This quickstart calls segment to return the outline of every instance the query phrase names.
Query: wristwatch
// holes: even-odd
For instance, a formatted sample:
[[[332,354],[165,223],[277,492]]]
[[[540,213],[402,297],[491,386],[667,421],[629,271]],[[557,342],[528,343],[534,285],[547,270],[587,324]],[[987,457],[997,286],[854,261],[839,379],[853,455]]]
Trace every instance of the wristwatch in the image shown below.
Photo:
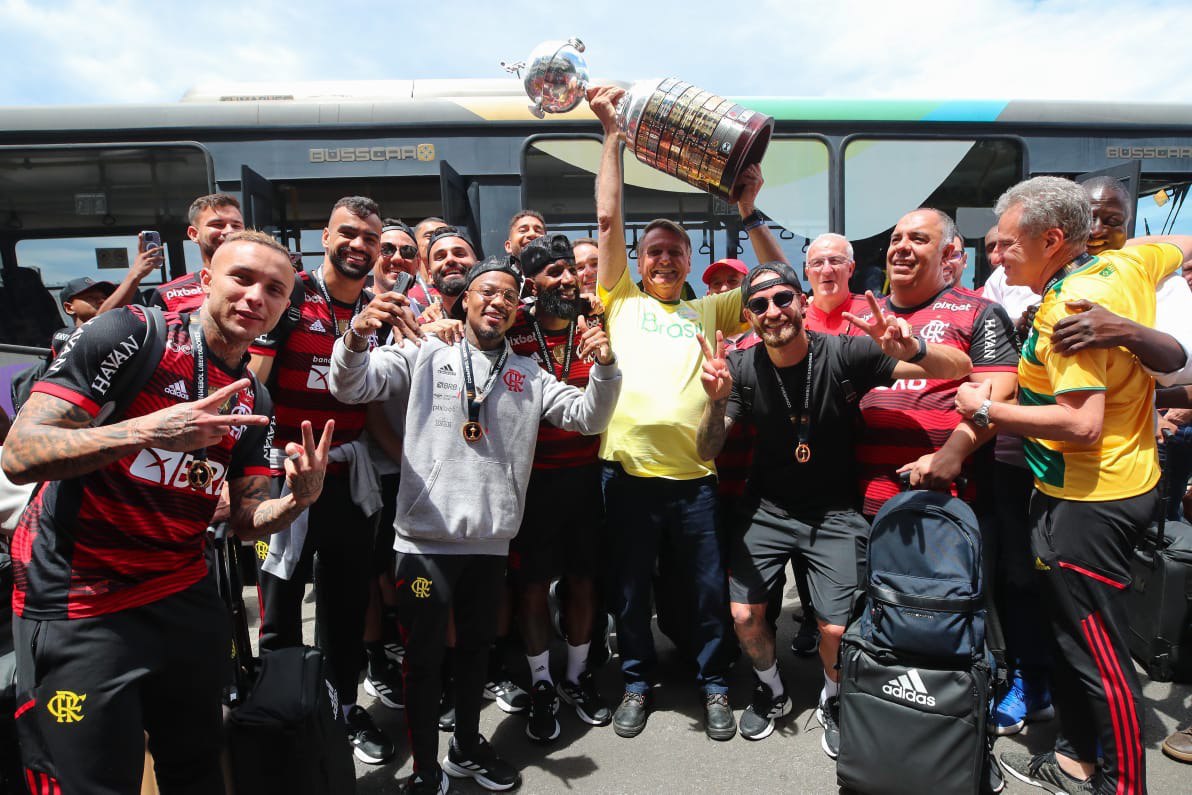
[[[986,399],[970,418],[974,425],[982,429],[987,428],[990,424],[989,410],[993,404],[993,400]]]

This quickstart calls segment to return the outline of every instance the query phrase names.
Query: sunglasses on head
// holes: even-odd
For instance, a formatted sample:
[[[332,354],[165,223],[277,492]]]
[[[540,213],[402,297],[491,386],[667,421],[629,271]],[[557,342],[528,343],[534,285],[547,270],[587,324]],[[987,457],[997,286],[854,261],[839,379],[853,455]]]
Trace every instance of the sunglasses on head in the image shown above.
[[[387,257],[391,257],[395,254],[400,254],[401,258],[409,260],[415,258],[418,252],[417,246],[407,245],[395,246],[392,244],[386,243],[381,246],[380,251],[383,256]]]
[[[794,290],[783,290],[768,297],[764,296],[760,296],[752,298],[746,303],[746,308],[752,313],[756,315],[764,314],[768,309],[771,302],[777,309],[784,309],[790,306],[794,301],[797,294]]]

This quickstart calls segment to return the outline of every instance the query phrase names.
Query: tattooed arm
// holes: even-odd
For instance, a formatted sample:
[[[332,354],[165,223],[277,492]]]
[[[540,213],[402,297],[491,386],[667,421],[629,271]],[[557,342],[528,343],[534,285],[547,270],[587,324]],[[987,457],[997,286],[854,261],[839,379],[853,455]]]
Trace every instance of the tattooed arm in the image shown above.
[[[712,460],[721,452],[729,431],[733,424],[733,420],[725,414],[728,401],[727,397],[720,399],[709,399],[705,405],[697,431],[696,443],[698,455],[705,460]]]
[[[245,540],[255,540],[288,527],[303,511],[317,500],[322,489],[335,422],[331,419],[326,425],[319,444],[315,445],[312,426],[308,420],[301,423],[303,445],[291,443],[285,448],[288,456],[285,462],[287,493],[281,498],[269,499],[270,478],[263,475],[242,477],[231,481],[232,525],[238,537]]]
[[[267,425],[271,419],[267,416],[218,414],[218,407],[232,395],[249,386],[249,379],[242,379],[217,391],[201,401],[178,403],[153,413],[106,426],[92,427],[93,417],[86,411],[63,399],[41,392],[34,392],[19,414],[6,441],[2,468],[12,482],[18,484],[49,480],[64,480],[90,473],[143,448],[154,447],[170,451],[189,451],[218,444],[233,425]]]

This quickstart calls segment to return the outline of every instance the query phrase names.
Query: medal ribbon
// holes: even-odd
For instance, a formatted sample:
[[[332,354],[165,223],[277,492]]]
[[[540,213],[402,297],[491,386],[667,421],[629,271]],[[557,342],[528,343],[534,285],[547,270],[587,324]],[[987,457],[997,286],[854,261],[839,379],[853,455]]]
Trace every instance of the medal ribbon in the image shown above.
[[[193,352],[195,389],[196,401],[203,401],[209,395],[209,379],[204,336],[199,318],[198,310],[190,315],[188,323],[189,334]],[[203,447],[191,453],[194,460],[190,467],[211,470],[207,462],[207,448]],[[218,413],[223,413],[221,406]]]
[[[788,411],[792,425],[797,429],[798,442],[795,453],[795,459],[801,463],[805,463],[810,459],[809,434],[811,421],[810,416],[810,400],[812,377],[813,349],[809,339],[805,371],[805,386],[801,410],[799,414],[795,415],[792,403],[783,383],[781,375],[776,367],[771,363],[780,393]]]
[[[575,348],[575,337],[576,321],[572,320],[567,328],[567,339],[562,372],[556,375],[555,366],[542,329],[535,317],[531,315],[529,321],[542,356],[545,367],[560,381],[566,383],[570,373],[570,369]]]
[[[468,412],[469,422],[478,423],[480,410],[483,402],[491,392],[493,386],[505,364],[509,353],[509,346],[506,344],[491,370],[481,392],[477,393],[471,361],[471,347],[465,338],[460,343],[462,366],[464,375],[466,395],[468,402]]]
[[[1044,287],[1041,295],[1045,297],[1050,290],[1063,278],[1088,263],[1093,257],[1087,253],[1083,253],[1070,263],[1060,268],[1047,282]]]
[[[331,322],[331,326],[328,332],[333,338],[340,336],[338,324],[335,314],[331,296],[322,275],[321,267],[311,272],[312,277],[326,303]],[[362,312],[363,291],[362,289],[356,300],[352,315],[353,319]]]
[[[431,288],[419,272],[415,277],[416,281],[431,304],[442,304],[442,297],[431,292]]]

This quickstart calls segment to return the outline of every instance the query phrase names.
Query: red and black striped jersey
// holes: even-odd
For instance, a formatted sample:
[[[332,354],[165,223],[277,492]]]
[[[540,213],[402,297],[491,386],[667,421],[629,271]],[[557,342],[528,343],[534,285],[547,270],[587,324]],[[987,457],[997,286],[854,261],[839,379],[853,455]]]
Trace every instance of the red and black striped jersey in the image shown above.
[[[742,417],[732,425],[727,434],[721,451],[715,460],[718,482],[718,495],[722,498],[741,497],[744,493],[746,484],[752,464],[756,430],[751,418]],[[745,350],[761,343],[760,337],[752,330],[726,340],[726,355],[736,350]]]
[[[339,402],[329,391],[330,358],[335,341],[348,327],[356,307],[333,300],[330,308],[311,274],[304,272],[298,275],[305,292],[298,322],[292,326],[281,324],[273,331],[257,339],[250,348],[251,354],[274,358],[269,380],[277,427],[273,445],[282,450],[288,442],[301,443],[301,421],[310,420],[318,436],[328,419],[335,419],[333,446],[349,443],[358,438],[366,423],[366,405],[352,405]],[[363,307],[372,297],[366,291],[361,300]],[[370,348],[378,344],[375,335],[370,341]]]
[[[272,427],[236,426],[207,455],[216,475],[205,489],[197,490],[188,485],[187,472],[194,455],[148,447],[79,478],[44,483],[22,517],[12,543],[15,587],[12,606],[18,615],[36,619],[84,618],[134,608],[182,591],[204,577],[207,569],[203,551],[205,531],[225,480],[267,474]],[[129,307],[99,315],[73,335],[33,391],[57,397],[98,418],[117,397],[109,393],[121,368],[140,366],[136,357],[145,339],[146,321],[141,307]],[[162,357],[145,386],[128,407],[125,418],[143,416],[178,403],[197,399],[193,351],[185,314],[165,314],[166,339]],[[249,387],[230,399],[227,410],[235,414],[270,414],[269,393]],[[209,390],[213,392],[245,375],[244,362],[231,372],[210,357]]]
[[[196,271],[182,276],[165,283],[149,291],[145,304],[149,306],[157,306],[166,311],[180,312],[190,312],[200,307],[205,298],[200,279],[200,272]]]
[[[596,462],[599,448],[599,436],[588,436],[563,430],[543,421],[539,427],[533,465],[533,469],[557,469],[588,465]],[[544,363],[541,351],[525,309],[519,309],[516,321],[506,335],[515,353],[535,360],[541,367],[559,375],[563,367],[567,345],[567,331],[542,331],[550,356],[550,363]],[[580,334],[577,325],[574,337],[575,348],[566,379],[567,383],[583,389],[587,386],[592,363],[577,356]]]
[[[900,491],[897,469],[941,448],[961,421],[961,416],[953,409],[958,386],[967,379],[950,380],[900,379],[890,386],[875,388],[862,397],[860,406],[866,429],[864,437],[857,450],[861,488],[864,494],[864,513],[874,515],[885,501]],[[884,311],[907,320],[916,334],[929,343],[949,345],[969,353],[974,373],[1016,372],[1019,355],[1013,344],[1013,326],[1002,307],[965,288],[950,286],[920,306],[908,308],[897,307],[887,296],[878,300]],[[867,309],[856,314],[867,322],[872,319],[872,312]],[[858,336],[864,333],[853,327],[850,335]],[[966,499],[973,495],[971,487]]]

